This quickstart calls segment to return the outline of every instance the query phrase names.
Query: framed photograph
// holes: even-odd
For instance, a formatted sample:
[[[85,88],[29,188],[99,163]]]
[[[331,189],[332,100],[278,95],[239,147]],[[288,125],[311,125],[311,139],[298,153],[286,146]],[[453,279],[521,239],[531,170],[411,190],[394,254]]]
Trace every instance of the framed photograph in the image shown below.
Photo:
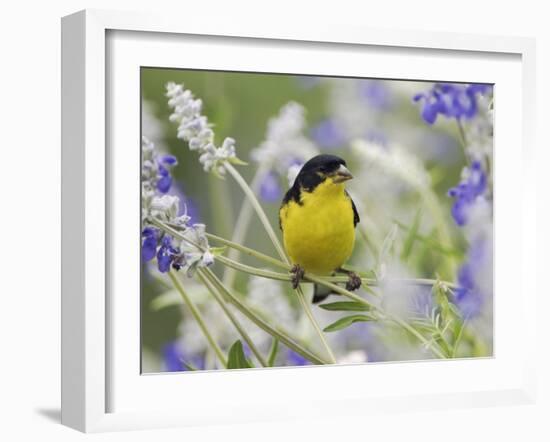
[[[534,240],[534,182],[529,173],[533,150],[534,42],[530,39],[314,26],[282,30],[273,25],[222,26],[198,19],[183,26],[170,17],[102,11],[83,11],[62,19],[63,126],[62,193],[62,423],[85,432],[315,417],[328,406],[339,416],[368,414],[373,410],[468,407],[531,402],[534,395],[533,322],[536,292],[531,272]]]

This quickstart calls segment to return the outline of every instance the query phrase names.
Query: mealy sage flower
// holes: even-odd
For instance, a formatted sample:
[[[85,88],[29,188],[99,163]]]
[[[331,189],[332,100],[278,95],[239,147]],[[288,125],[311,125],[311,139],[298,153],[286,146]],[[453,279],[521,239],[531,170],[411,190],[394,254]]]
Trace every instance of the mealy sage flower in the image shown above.
[[[465,119],[471,119],[477,114],[478,110],[476,95],[481,94],[486,94],[492,88],[488,85],[482,84],[473,84],[467,85],[447,83],[436,83],[431,89],[425,92],[416,94],[413,98],[413,102],[422,102],[421,116],[427,124],[434,124],[439,114],[448,118]]]
[[[150,210],[153,198],[157,193],[164,194],[168,192],[172,184],[172,179],[170,173],[170,168],[177,164],[176,157],[169,155],[162,155],[158,154],[152,142],[145,137],[142,137],[142,158],[141,179],[142,193],[142,219],[146,217]]]
[[[250,155],[253,161],[261,165],[267,170],[260,187],[260,196],[267,201],[279,201],[282,193],[280,182],[281,178],[284,180],[289,179],[289,171],[292,171],[292,182],[303,164],[310,158],[320,153],[315,144],[304,135],[306,124],[304,106],[292,101],[286,104],[280,109],[279,114],[268,121],[267,129],[264,141],[257,147],[252,150]]]
[[[186,207],[180,215],[180,197],[173,195],[167,194],[173,184],[168,168],[177,164],[175,157],[167,155],[158,155],[153,144],[145,136],[142,141],[142,171],[141,175],[142,185],[142,259],[146,262],[156,257],[159,271],[163,273],[172,268],[177,269],[186,268],[188,276],[192,276],[197,267],[203,267],[211,265],[214,259],[205,234],[205,224],[190,224],[191,218],[187,213]],[[164,223],[178,230],[184,239],[177,239],[167,234],[153,223],[153,219]]]
[[[469,113],[471,119],[466,129],[467,150],[470,163],[463,170],[459,184],[449,190],[448,195],[454,199],[450,213],[457,225],[461,227],[468,244],[466,258],[457,272],[457,281],[460,287],[455,292],[455,301],[465,317],[473,318],[483,313],[492,315],[493,283],[493,219],[492,176],[490,175],[493,144],[493,125],[491,97],[491,87],[482,85],[471,85],[462,90],[470,99]],[[455,103],[455,106],[464,106]]]
[[[182,234],[185,239],[180,242],[180,258],[176,260],[177,264],[183,266],[187,266],[187,276],[192,277],[198,267],[206,267],[212,265],[214,262],[214,254],[210,251],[208,241],[205,235],[206,226],[203,224],[193,224],[191,228],[187,228]]]
[[[299,162],[303,163],[320,152],[318,149],[304,134],[304,130],[306,126],[305,115],[305,110],[302,105],[291,101],[284,105],[280,110],[278,115],[269,120],[264,141],[257,147],[252,150],[250,156],[256,162],[262,164],[267,164],[281,176],[286,176],[289,167],[294,164]]]
[[[190,150],[199,152],[199,161],[206,172],[211,172],[222,176],[225,172],[224,163],[245,164],[236,157],[235,140],[229,137],[225,138],[220,147],[216,146],[214,141],[215,135],[211,125],[206,116],[202,115],[202,100],[195,98],[190,90],[184,88],[183,84],[168,82],[166,86],[166,95],[168,99],[168,104],[174,112],[170,115],[170,121],[178,124],[177,137],[187,142]]]
[[[493,253],[493,231],[492,199],[488,190],[488,177],[480,162],[475,161],[468,167],[464,168],[461,182],[449,191],[449,196],[455,199],[451,211],[453,218],[457,224],[464,229],[464,234],[468,242],[469,246],[466,258],[458,271],[457,280],[460,287],[455,293],[457,304],[465,316],[471,318],[480,314],[485,307],[490,307],[485,304],[492,299],[493,291],[492,281]]]

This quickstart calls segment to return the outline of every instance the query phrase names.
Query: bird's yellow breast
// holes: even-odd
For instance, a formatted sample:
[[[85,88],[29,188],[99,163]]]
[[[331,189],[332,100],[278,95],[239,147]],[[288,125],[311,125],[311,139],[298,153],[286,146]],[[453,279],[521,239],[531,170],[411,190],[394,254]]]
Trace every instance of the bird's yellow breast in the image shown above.
[[[335,184],[331,179],[327,179],[311,192],[301,191],[301,204],[291,200],[280,208],[280,217],[285,248],[293,264],[298,264],[306,271],[321,275],[329,274],[344,264],[352,253],[355,239],[354,216],[351,199],[345,192],[344,184]]]

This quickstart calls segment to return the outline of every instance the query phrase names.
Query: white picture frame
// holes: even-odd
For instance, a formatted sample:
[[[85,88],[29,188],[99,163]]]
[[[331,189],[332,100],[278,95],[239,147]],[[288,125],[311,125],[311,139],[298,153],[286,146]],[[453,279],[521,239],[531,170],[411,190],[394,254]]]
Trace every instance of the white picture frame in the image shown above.
[[[283,28],[277,24],[251,22],[237,27],[196,17],[183,25],[175,16],[90,10],[64,17],[62,23],[62,394],[62,423],[85,432],[258,421],[312,416],[332,402],[335,415],[367,414],[373,410],[395,411],[416,408],[447,408],[533,402],[535,390],[534,315],[537,300],[534,279],[527,277],[534,267],[535,245],[534,212],[536,193],[533,169],[534,136],[535,54],[534,40],[524,38],[366,29],[311,24],[306,27]],[[225,40],[259,49],[263,43],[280,44],[287,48],[320,47],[337,53],[370,47],[381,53],[399,48],[402,52],[420,50],[436,58],[445,54],[464,55],[483,62],[484,55],[510,57],[519,70],[514,78],[520,88],[511,94],[510,100],[519,100],[520,125],[511,129],[510,140],[518,140],[517,146],[498,157],[501,169],[506,171],[507,157],[510,165],[520,160],[522,187],[515,190],[503,184],[502,193],[517,192],[522,210],[511,220],[522,234],[508,245],[521,255],[521,268],[512,288],[504,288],[496,274],[496,288],[520,293],[514,301],[522,335],[503,341],[501,353],[485,362],[455,361],[376,365],[370,374],[389,373],[396,379],[418,379],[418,389],[396,383],[394,391],[377,390],[373,385],[360,388],[352,395],[340,395],[335,388],[316,395],[307,386],[308,378],[339,376],[354,382],[365,372],[362,366],[310,368],[307,372],[294,369],[222,373],[216,375],[216,388],[233,395],[230,385],[245,382],[257,389],[268,383],[278,389],[284,384],[298,383],[311,394],[307,400],[287,404],[276,399],[269,403],[256,402],[253,395],[230,402],[220,400],[198,405],[193,408],[178,406],[170,399],[165,406],[112,406],[112,391],[119,388],[120,404],[135,402],[131,390],[143,388],[145,401],[152,403],[150,395],[167,396],[176,381],[176,376],[139,377],[139,372],[126,376],[114,373],[132,356],[117,351],[115,356],[111,342],[120,322],[112,309],[110,269],[117,257],[111,246],[117,231],[113,219],[112,170],[117,168],[117,156],[112,156],[108,145],[116,135],[107,130],[106,119],[118,118],[109,106],[109,82],[117,80],[108,66],[116,56],[133,66],[141,64],[132,41],[125,46],[128,59],[108,41],[114,35],[138,36],[144,46],[150,38],[173,41],[189,36],[197,39],[215,37],[223,45]],[[426,388],[428,379],[463,372],[467,378],[451,392],[438,384]],[[524,345],[514,361],[507,357],[506,346],[514,343],[516,338]],[[211,372],[198,375],[193,382],[205,389],[211,381]],[[508,211],[504,198],[495,198],[496,214]],[[423,75],[433,78],[443,74],[434,63]],[[501,328],[500,336],[506,336],[506,324],[497,314],[496,322]],[[496,132],[496,149],[507,144]],[[512,272],[502,258],[501,274]],[[509,297],[503,295],[501,305],[509,308]],[[137,125],[138,120],[129,116],[127,125]],[[500,250],[498,230],[495,250]],[[136,292],[135,305],[139,311],[139,297]],[[502,232],[508,227],[501,222]],[[478,374],[478,382],[470,381]]]

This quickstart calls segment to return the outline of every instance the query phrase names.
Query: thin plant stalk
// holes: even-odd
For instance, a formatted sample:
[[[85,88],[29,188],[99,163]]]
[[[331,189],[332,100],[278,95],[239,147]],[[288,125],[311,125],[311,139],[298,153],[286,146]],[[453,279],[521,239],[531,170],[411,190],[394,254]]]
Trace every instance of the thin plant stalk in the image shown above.
[[[290,264],[289,260],[280,243],[264,211],[252,190],[237,170],[227,161],[225,167],[239,185],[251,203],[257,214],[280,257],[286,264]],[[336,363],[333,353],[325,337],[323,332],[313,314],[300,287],[296,287],[296,292],[300,302],[302,305],[306,314],[317,333],[331,361]]]
[[[467,144],[466,136],[463,124],[459,118],[456,118],[457,125],[462,149],[462,151],[464,155],[466,163],[468,163],[468,157],[467,148],[468,142]]]
[[[290,270],[291,266],[277,259],[264,254],[255,250],[213,234],[207,232],[206,235],[209,239],[216,241],[231,248],[235,248],[248,255],[285,270]],[[432,286],[439,280],[424,278],[402,278],[398,279],[393,279],[390,281],[406,284],[425,286]],[[318,278],[330,282],[347,282],[348,276],[327,276]],[[274,274],[272,279],[277,279],[287,281],[291,280],[290,275],[272,272]],[[363,283],[372,286],[378,286],[380,281],[370,278],[361,278]],[[459,288],[456,284],[446,281],[438,281],[450,288]],[[306,280],[311,275],[307,273],[303,276]],[[247,266],[252,269],[255,267]],[[265,276],[259,274],[257,276]]]
[[[291,266],[278,259],[272,257],[240,244],[231,240],[226,239],[217,235],[207,232],[204,234],[208,237],[206,238],[216,241],[233,249],[235,249],[250,256],[254,257],[263,261],[270,264],[288,271],[290,270]]]
[[[435,346],[434,346],[432,341],[429,341],[413,327],[405,321],[400,318],[396,316],[384,313],[385,318],[395,323],[407,331],[419,340],[426,348],[431,350],[438,358],[443,359],[448,358]]]
[[[234,306],[259,327],[272,336],[276,337],[282,343],[311,362],[323,365],[328,364],[325,360],[310,350],[304,347],[286,333],[279,330],[272,326],[265,320],[258,315],[252,310],[240,299],[236,296],[226,287],[223,284],[211,270],[206,268],[199,268],[198,272],[206,276],[219,290],[225,297],[231,301]]]
[[[276,250],[278,254],[284,262],[288,263],[288,260],[280,242],[264,211],[254,193],[239,172],[228,161],[224,165],[226,169],[239,185],[250,202],[261,222]]]
[[[231,240],[236,243],[243,243],[250,223],[252,219],[253,212],[253,208],[248,198],[245,198],[242,203]],[[262,163],[258,168],[251,182],[250,186],[253,192],[257,194],[260,183],[269,170],[269,166],[265,163]],[[223,281],[226,286],[233,287],[235,280],[236,270],[232,268],[226,267],[223,276]],[[228,254],[228,258],[232,259],[236,261],[239,260],[240,250],[232,248]]]
[[[420,340],[427,348],[431,348],[434,353],[439,357],[444,358],[445,356],[431,345],[422,335],[411,326],[399,318],[386,314],[377,307],[359,296],[330,281],[342,282],[348,279],[345,277],[320,277],[305,272],[304,278],[312,282],[320,284],[333,290],[333,291],[378,311],[385,317],[408,331]],[[230,260],[223,256],[215,257],[222,263],[243,272],[267,278],[290,281],[290,275],[256,268]],[[289,269],[289,265],[254,250],[241,245],[235,245],[242,251],[256,257],[267,261],[282,268]],[[160,228],[164,229],[167,233],[185,240],[178,232],[160,221],[155,219],[151,222]],[[433,286],[437,281],[428,279],[404,279],[399,281],[404,283],[408,282],[412,284]],[[229,246],[233,246],[232,242],[208,233],[208,236],[214,239],[218,239],[223,243]],[[451,287],[455,287],[455,285],[447,282],[439,281]],[[372,283],[376,283],[376,281],[370,280],[366,280]]]
[[[228,307],[222,297],[212,283],[201,273],[199,273],[199,277],[218,303],[230,321],[232,323],[243,339],[248,345],[250,349],[262,366],[264,367],[268,366],[267,362],[252,340],[248,334],[244,329],[238,320]]]
[[[216,342],[209,330],[200,312],[189,297],[178,278],[173,270],[169,270],[168,274],[174,286],[179,293],[192,314],[194,318],[197,322],[203,334],[214,351],[217,357],[224,368],[227,368],[227,361],[223,352]]]

